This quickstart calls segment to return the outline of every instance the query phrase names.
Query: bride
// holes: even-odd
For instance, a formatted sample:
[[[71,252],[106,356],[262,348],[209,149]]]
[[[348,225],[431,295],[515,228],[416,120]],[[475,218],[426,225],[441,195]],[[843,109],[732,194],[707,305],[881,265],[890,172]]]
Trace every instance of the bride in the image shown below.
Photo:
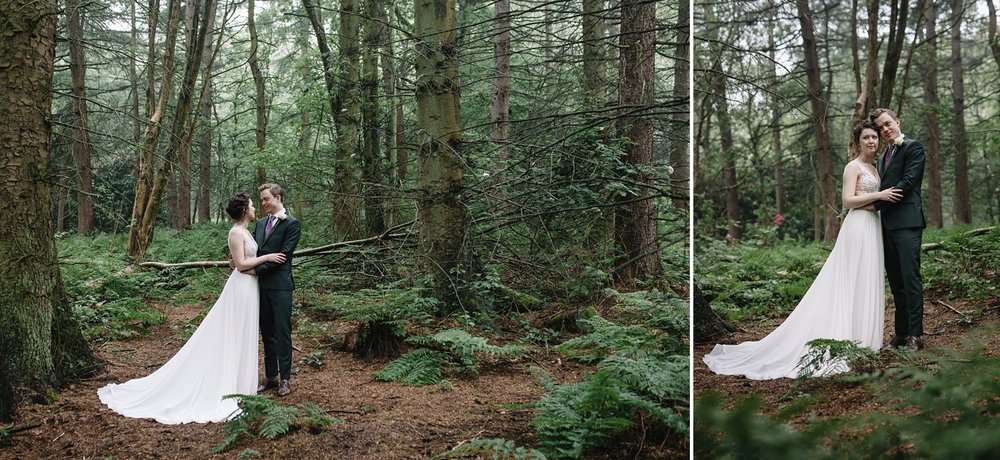
[[[257,245],[246,227],[255,217],[255,210],[248,194],[240,193],[229,200],[226,211],[236,222],[228,233],[228,247],[238,270],[232,272],[216,302],[192,336],[171,359],[150,375],[120,384],[110,384],[97,390],[101,401],[117,413],[131,418],[150,418],[165,424],[220,422],[235,414],[238,408],[235,400],[222,398],[229,394],[255,394],[257,385],[259,296],[257,278],[243,272],[265,262],[283,263],[285,256],[280,252],[256,258]]]
[[[882,345],[885,303],[883,254],[880,219],[872,204],[878,200],[897,202],[901,197],[899,189],[878,190],[880,182],[875,165],[875,154],[879,141],[879,128],[873,122],[866,120],[854,126],[852,158],[844,168],[842,200],[844,208],[849,209],[833,249],[813,283],[797,306],[781,325],[763,339],[734,345],[718,345],[702,359],[714,373],[728,375],[742,375],[755,380],[799,377],[798,362],[808,351],[807,342],[820,338],[857,341],[860,346],[878,350]],[[847,371],[846,365],[823,369],[825,375]]]

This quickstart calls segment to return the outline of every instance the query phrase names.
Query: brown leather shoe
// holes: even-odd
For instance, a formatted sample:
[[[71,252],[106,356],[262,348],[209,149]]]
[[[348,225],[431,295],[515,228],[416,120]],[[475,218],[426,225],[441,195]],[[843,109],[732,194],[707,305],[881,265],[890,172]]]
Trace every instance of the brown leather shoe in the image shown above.
[[[278,383],[278,388],[277,393],[279,397],[283,397],[287,395],[291,392],[289,380],[281,380],[279,384]]]
[[[924,342],[921,336],[910,336],[906,341],[906,348],[910,351],[918,351],[924,349]]]
[[[273,378],[269,378],[261,380],[257,388],[257,393],[261,393],[269,389],[279,387],[279,378],[277,376]]]

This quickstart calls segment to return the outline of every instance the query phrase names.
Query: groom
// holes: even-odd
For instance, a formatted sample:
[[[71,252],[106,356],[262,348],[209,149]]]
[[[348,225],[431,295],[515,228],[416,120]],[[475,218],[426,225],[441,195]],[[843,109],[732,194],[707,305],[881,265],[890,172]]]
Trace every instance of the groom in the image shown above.
[[[880,189],[893,188],[901,189],[902,197],[898,202],[875,201],[875,208],[881,212],[881,222],[883,229],[884,257],[887,275],[895,303],[894,334],[889,342],[889,347],[904,347],[912,351],[924,349],[923,332],[923,296],[920,272],[920,255],[922,240],[922,231],[926,227],[921,204],[921,185],[925,162],[925,152],[921,142],[907,138],[900,132],[899,117],[890,109],[878,108],[872,112],[871,120],[879,126],[883,139],[890,145],[878,162],[878,170],[881,177]]]
[[[259,323],[264,347],[265,379],[261,381],[257,389],[258,393],[277,387],[277,394],[284,397],[292,391],[289,384],[292,351],[291,336],[291,313],[294,284],[292,273],[292,256],[300,237],[300,222],[286,213],[283,203],[286,194],[280,185],[270,183],[259,186],[261,210],[267,214],[256,222],[254,237],[258,245],[258,256],[279,252],[284,253],[287,258],[283,264],[264,263],[254,268],[258,277],[260,297],[260,312]]]

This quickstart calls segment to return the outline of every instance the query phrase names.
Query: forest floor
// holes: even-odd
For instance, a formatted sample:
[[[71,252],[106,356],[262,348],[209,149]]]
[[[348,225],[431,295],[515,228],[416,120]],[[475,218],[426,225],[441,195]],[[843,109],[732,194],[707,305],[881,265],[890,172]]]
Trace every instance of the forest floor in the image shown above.
[[[816,422],[833,418],[889,410],[892,405],[882,393],[883,386],[862,385],[834,378],[807,379],[802,385],[795,379],[781,379],[761,381],[747,379],[743,377],[718,375],[710,371],[701,359],[714,348],[714,343],[695,344],[694,350],[693,371],[695,399],[713,391],[723,396],[723,407],[730,408],[753,394],[761,399],[760,410],[771,417],[787,406],[789,397],[798,394],[810,394],[815,402],[787,422],[793,426],[803,427]],[[916,353],[915,359],[931,362],[941,359],[953,349],[963,354],[973,348],[985,345],[986,354],[1000,355],[1000,305],[1000,299],[989,302],[955,301],[943,301],[925,297],[925,349]],[[783,321],[783,317],[752,325],[742,324],[744,330],[734,333],[720,343],[732,344],[763,338]],[[885,370],[899,361],[900,355],[887,351],[881,351],[876,369]],[[886,313],[884,337],[886,341],[892,335],[893,313],[890,300]],[[955,311],[972,312],[979,309],[982,313],[967,321]]]
[[[364,362],[349,352],[314,345],[314,340],[293,335],[293,343],[303,351],[292,353],[297,365],[291,380],[293,393],[277,400],[283,405],[313,402],[343,421],[316,435],[306,430],[295,430],[275,440],[255,439],[238,441],[228,452],[213,456],[212,450],[222,442],[224,423],[163,425],[151,420],[126,418],[113,412],[101,403],[95,391],[105,385],[147,375],[169,359],[185,343],[173,325],[181,325],[198,316],[202,303],[176,306],[157,305],[168,314],[165,323],[153,327],[149,336],[102,343],[95,352],[108,363],[104,370],[63,390],[56,403],[24,405],[15,426],[41,425],[13,435],[8,446],[0,447],[0,458],[234,458],[246,448],[260,452],[250,458],[328,458],[357,459],[429,458],[475,438],[506,438],[526,447],[535,443],[531,407],[543,394],[543,389],[528,368],[533,365],[545,369],[558,382],[580,382],[588,368],[540,350],[513,364],[484,365],[475,379],[451,379],[450,384],[418,387],[376,381],[373,375],[389,361]],[[689,454],[687,436],[682,439],[669,438],[661,445],[641,447],[643,458],[684,458]],[[588,457],[593,458],[620,458],[625,452],[635,452],[636,446],[616,445]],[[323,364],[318,368],[297,361],[300,356],[321,348]],[[339,338],[351,333],[355,326],[351,322],[333,321],[329,324]]]

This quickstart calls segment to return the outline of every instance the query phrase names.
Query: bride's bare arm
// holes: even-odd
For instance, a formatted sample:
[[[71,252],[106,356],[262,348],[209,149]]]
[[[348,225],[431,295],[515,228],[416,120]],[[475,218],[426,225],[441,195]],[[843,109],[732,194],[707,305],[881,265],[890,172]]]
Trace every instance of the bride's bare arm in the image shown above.
[[[228,242],[229,249],[236,269],[242,272],[253,268],[265,262],[270,262],[279,264],[284,262],[286,256],[282,253],[274,253],[256,257],[246,257],[244,251],[245,237],[238,232],[234,231],[229,233]]]
[[[892,188],[872,193],[856,193],[857,183],[862,172],[859,166],[853,162],[849,162],[845,167],[843,175],[842,202],[845,209],[854,209],[859,208],[872,210],[872,208],[865,208],[869,205],[880,200],[895,202],[901,198],[901,194],[898,189]]]

